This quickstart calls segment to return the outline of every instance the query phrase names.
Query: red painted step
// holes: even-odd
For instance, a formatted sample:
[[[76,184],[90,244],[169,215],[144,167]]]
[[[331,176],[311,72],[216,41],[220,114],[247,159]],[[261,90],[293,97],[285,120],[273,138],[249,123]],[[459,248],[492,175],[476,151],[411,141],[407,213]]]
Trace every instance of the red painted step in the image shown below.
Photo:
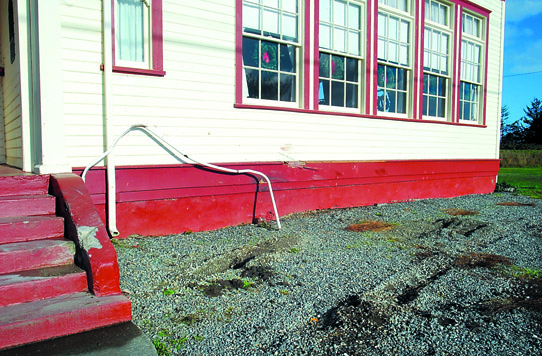
[[[64,236],[64,221],[62,217],[48,215],[42,216],[28,216],[8,217],[0,218],[0,244],[19,242],[41,239],[45,238],[60,237]]]
[[[85,271],[72,264],[68,265],[17,272],[9,274],[0,275],[0,307],[8,306],[12,304],[25,303],[48,298],[52,298],[67,294],[88,291],[87,279]]]
[[[55,199],[53,196],[45,195],[20,195],[16,196],[0,196],[0,217],[26,216],[33,215],[50,215],[55,214]]]
[[[58,239],[50,239],[13,243],[0,245],[0,274],[5,274],[44,267],[56,266],[74,263],[75,246],[73,242],[65,239]]]
[[[115,324],[131,320],[131,308],[129,300],[122,295],[117,295],[101,297],[96,297],[88,293],[76,293],[68,295],[27,303],[11,305],[0,309],[0,349],[6,348],[47,339],[64,335],[73,334],[96,328]]]
[[[49,176],[47,175],[38,175],[26,174],[12,169],[12,173],[6,172],[2,173],[4,169],[0,168],[0,196],[29,195],[39,195],[48,194]]]

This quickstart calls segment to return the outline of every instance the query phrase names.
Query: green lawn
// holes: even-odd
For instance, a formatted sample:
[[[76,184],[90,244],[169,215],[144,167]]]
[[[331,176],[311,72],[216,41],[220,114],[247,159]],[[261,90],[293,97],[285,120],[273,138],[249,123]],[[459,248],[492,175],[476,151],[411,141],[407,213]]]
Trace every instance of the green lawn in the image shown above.
[[[505,183],[517,187],[520,194],[530,196],[538,199],[542,199],[542,167],[537,167],[535,168],[500,168],[499,175],[499,183]]]

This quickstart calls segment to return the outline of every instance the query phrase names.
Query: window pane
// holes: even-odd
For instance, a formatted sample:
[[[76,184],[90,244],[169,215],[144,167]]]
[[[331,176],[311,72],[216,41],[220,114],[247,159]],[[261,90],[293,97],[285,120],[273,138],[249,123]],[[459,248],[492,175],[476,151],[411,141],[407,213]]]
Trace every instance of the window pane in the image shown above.
[[[280,70],[286,72],[294,73],[295,71],[295,64],[296,63],[295,56],[295,47],[291,46],[284,45],[280,45]]]
[[[338,106],[343,107],[345,106],[344,101],[345,99],[344,86],[343,82],[332,82],[332,106]]]
[[[282,33],[285,39],[292,41],[297,41],[297,36],[298,38],[297,31],[298,28],[297,23],[297,16],[293,15],[283,14],[282,17]]]
[[[441,98],[439,98],[438,101],[438,117],[440,117],[444,118],[446,115],[445,116],[446,110],[445,103],[445,99]]]
[[[448,14],[447,7],[441,5],[440,8],[439,13],[440,11],[440,23],[446,26],[448,25]]]
[[[422,115],[427,115],[428,113],[428,103],[429,97],[425,95],[423,97],[423,104]]]
[[[388,38],[394,40],[398,40],[399,38],[398,28],[399,26],[399,20],[396,18],[390,17],[389,20],[389,29]]]
[[[378,35],[382,37],[387,37],[387,32],[388,34],[387,27],[387,17],[381,14],[379,14],[378,17]]]
[[[446,79],[444,78],[439,78],[438,85],[438,91],[437,95],[442,97],[446,96]]]
[[[142,2],[131,0],[118,0],[116,12],[117,17],[116,32],[118,59],[139,62],[145,62],[145,57],[144,6]]]
[[[319,89],[319,103],[323,105],[329,105],[330,103],[329,99],[330,97],[330,90],[329,85],[330,87],[330,82],[327,80],[320,80]]]
[[[297,13],[297,0],[282,0],[282,6],[283,10],[294,13]]]
[[[261,41],[261,64],[262,68],[267,69],[278,70],[278,44],[273,42]]]
[[[378,73],[377,75],[378,87],[384,87],[385,85],[385,73],[386,67],[382,65],[378,65]]]
[[[402,69],[398,69],[397,72],[397,89],[400,90],[406,91],[407,89],[407,74],[406,70]]]
[[[259,68],[259,41],[254,39],[243,37],[243,65],[253,67]]]
[[[380,39],[378,41],[378,59],[387,59],[386,43],[384,40]]]
[[[438,79],[436,76],[432,75],[430,76],[429,77],[429,94],[432,95],[437,95],[437,83]]]
[[[345,52],[346,48],[346,33],[344,29],[338,28],[334,28],[333,31],[334,36],[333,41],[334,39],[333,45],[333,49],[337,51],[344,52]]]
[[[346,84],[346,107],[354,108],[358,107],[358,85],[350,84]]]
[[[386,102],[388,106],[386,110],[386,112],[398,112],[396,108],[396,102],[397,100],[395,91],[387,91],[388,100]]]
[[[265,71],[261,71],[261,98],[269,100],[278,100],[278,73]]]
[[[428,115],[430,116],[434,116],[435,118],[437,111],[437,101],[436,97],[429,97],[429,108]]]
[[[397,95],[397,113],[401,113],[405,114],[406,112],[406,94],[404,93],[398,92]]]
[[[279,18],[278,11],[266,9],[264,9],[263,12],[263,28],[264,32],[274,35],[278,38],[279,32]]]
[[[431,19],[434,23],[435,22],[439,23],[439,4],[435,2],[432,2],[430,12],[431,10]],[[428,10],[427,8],[426,11]]]
[[[335,0],[334,3],[334,21],[335,25],[346,26],[346,3],[342,1],[339,1]]]
[[[406,46],[402,45],[400,48],[400,60],[399,62],[403,65],[408,66],[409,64],[409,59],[408,46]]]
[[[401,24],[401,42],[404,43],[409,43],[409,24],[408,22],[402,21]]]
[[[259,6],[245,3],[243,5],[243,25],[245,29],[251,29],[259,31],[261,29],[260,25]]]
[[[345,78],[345,68],[344,57],[337,56],[333,55],[335,56],[332,56],[331,69],[332,78],[335,79],[344,80]]]
[[[330,64],[329,66],[330,59],[330,55],[328,54],[320,53],[319,56],[319,75],[320,77],[329,78],[330,76]]]
[[[281,101],[293,102],[296,100],[295,95],[295,76],[291,75],[282,75],[280,76],[281,80],[280,93]]]
[[[331,26],[320,23],[319,30],[319,47],[329,49],[331,49]]]
[[[423,93],[426,94],[429,92],[429,75],[425,74],[424,73],[423,82]]]
[[[346,62],[347,64],[346,76],[346,80],[352,82],[357,82],[358,80],[358,60],[347,58]]]
[[[360,19],[361,17],[361,11],[360,6],[351,3],[349,6],[349,20],[348,27],[352,29],[362,30],[361,29]]]
[[[396,71],[395,69],[391,67],[387,67],[386,70],[386,88],[396,89],[396,83],[397,85]]]
[[[320,4],[319,13],[320,21],[324,21],[329,22],[331,21],[331,11],[330,0],[320,0]]]
[[[360,55],[360,42],[359,33],[357,32],[350,31],[348,34],[348,53],[355,55]]]
[[[245,69],[245,73],[247,86],[248,90],[248,97],[250,98],[254,98],[258,99],[259,97],[259,72],[258,70],[250,69]]]
[[[398,52],[398,45],[395,43],[389,43],[388,46],[388,55],[387,60],[393,63],[399,63]]]

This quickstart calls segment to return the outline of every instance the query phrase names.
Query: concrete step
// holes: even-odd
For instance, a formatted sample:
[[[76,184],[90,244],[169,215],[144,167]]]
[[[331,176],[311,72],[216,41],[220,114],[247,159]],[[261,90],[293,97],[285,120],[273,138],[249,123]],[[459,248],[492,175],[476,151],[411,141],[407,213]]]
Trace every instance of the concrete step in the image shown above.
[[[75,247],[74,242],[64,239],[52,238],[54,239],[48,239],[24,242],[13,243],[0,245],[0,274],[6,274],[21,271],[35,269],[45,267],[59,266],[74,263]]]
[[[49,267],[0,275],[0,307],[3,307],[14,304],[30,302],[48,298],[52,298],[67,294],[88,291],[87,279],[85,271],[72,264],[55,267]]]
[[[0,218],[0,244],[28,241],[47,238],[58,237],[63,237],[64,233],[64,218],[51,215],[45,215],[43,216],[28,216],[6,217]]]
[[[35,175],[14,171],[12,172],[0,172],[0,196],[29,195],[42,195],[48,193],[49,177],[48,175]]]
[[[157,352],[152,342],[136,325],[131,322],[127,322],[103,328],[93,330],[73,335],[66,336],[40,342],[0,351],[0,356],[112,356],[156,356]]]
[[[41,215],[55,215],[55,197],[48,195],[18,195],[16,196],[0,196],[0,218],[5,217]]]
[[[127,298],[122,295],[117,295],[101,297],[96,297],[89,293],[77,293],[28,303],[12,305],[0,308],[0,350],[15,346],[81,332],[128,321],[131,319],[131,306]]]

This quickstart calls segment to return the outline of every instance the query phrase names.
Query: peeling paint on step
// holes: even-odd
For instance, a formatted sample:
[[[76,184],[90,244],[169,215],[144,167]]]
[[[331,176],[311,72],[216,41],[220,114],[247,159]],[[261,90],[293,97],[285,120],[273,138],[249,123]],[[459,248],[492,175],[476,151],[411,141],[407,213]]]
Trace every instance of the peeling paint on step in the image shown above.
[[[102,247],[100,242],[96,237],[97,232],[99,227],[81,226],[77,228],[78,239],[82,248],[87,251],[93,248],[101,249]]]

